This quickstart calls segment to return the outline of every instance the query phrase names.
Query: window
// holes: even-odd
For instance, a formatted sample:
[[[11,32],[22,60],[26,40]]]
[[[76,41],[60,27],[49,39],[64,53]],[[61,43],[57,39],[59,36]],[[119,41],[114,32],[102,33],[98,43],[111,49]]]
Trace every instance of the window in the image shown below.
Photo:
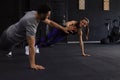
[[[79,10],[85,10],[85,0],[79,0]]]
[[[109,0],[104,0],[103,3],[104,1],[103,5],[104,4],[103,6],[104,10],[109,11],[110,9],[109,4]]]

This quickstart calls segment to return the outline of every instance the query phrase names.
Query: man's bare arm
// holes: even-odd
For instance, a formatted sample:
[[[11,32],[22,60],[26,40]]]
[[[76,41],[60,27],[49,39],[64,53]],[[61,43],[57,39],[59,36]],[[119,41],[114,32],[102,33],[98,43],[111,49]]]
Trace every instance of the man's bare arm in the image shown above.
[[[40,65],[36,65],[35,60],[35,46],[34,48],[35,44],[35,37],[34,36],[31,36],[27,37],[27,40],[29,48],[29,56],[30,68],[37,70],[42,69],[46,69],[44,67]]]
[[[53,21],[49,19],[44,20],[46,21],[42,21],[45,22],[47,24],[56,28],[58,28],[62,30],[66,33],[69,33],[67,29],[67,28],[64,27]]]

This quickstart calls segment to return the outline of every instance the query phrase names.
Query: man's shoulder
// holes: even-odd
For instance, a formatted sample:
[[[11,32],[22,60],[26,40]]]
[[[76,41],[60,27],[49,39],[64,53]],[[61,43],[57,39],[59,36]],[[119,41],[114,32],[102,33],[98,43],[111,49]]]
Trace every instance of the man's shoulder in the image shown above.
[[[36,20],[35,19],[34,17],[27,17],[20,19],[20,22],[27,23],[32,23]]]
[[[25,20],[31,20],[35,19],[35,14],[38,12],[34,11],[27,11],[29,12],[25,12],[27,13],[20,19],[24,21]]]

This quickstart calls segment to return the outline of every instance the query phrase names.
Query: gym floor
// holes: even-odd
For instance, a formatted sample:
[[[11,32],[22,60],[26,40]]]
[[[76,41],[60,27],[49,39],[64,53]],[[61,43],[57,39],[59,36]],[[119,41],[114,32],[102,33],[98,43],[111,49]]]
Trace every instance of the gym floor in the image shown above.
[[[47,68],[45,70],[37,71],[29,69],[28,56],[24,55],[24,49],[16,49],[14,52],[14,53],[13,57],[7,58],[9,57],[0,57],[0,80],[120,80],[120,44],[110,44],[106,45],[98,44],[85,44],[85,48],[87,53],[91,55],[91,57],[84,57],[80,55],[80,51],[79,44],[57,44],[50,47],[42,48],[40,50],[40,54],[37,54],[36,59],[38,64],[40,64]]]

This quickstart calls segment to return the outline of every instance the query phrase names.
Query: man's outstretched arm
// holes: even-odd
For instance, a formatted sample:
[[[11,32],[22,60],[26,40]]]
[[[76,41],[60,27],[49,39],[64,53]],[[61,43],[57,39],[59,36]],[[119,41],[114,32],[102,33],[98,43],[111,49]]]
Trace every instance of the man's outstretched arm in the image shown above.
[[[48,25],[62,30],[66,33],[69,33],[67,28],[62,26],[55,22],[49,19],[47,19],[43,21],[44,23],[48,24]]]

